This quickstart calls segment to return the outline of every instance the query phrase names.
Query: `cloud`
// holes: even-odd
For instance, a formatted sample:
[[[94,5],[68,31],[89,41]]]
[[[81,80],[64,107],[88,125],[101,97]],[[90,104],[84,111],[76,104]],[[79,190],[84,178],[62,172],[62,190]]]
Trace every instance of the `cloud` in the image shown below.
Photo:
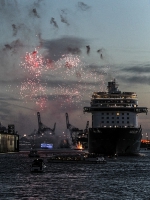
[[[56,39],[50,40],[43,40],[43,49],[44,47],[47,51],[47,56],[45,56],[51,60],[57,61],[63,54],[69,53],[76,54],[80,54],[81,52],[81,48],[84,47],[85,47],[86,40],[81,38],[74,37],[68,36],[69,37],[65,36],[64,37]]]
[[[122,81],[127,83],[130,84],[135,84],[150,85],[150,75],[149,77],[150,69],[150,64],[148,63],[141,63],[141,64],[126,66],[125,66],[122,68],[118,68],[118,70],[116,74],[116,78],[122,82]]]
[[[129,84],[139,84],[150,85],[150,77],[146,76],[141,76],[143,75],[140,76],[136,75],[138,76],[135,75],[131,76],[133,75],[128,76],[130,75],[121,75],[117,76],[117,79],[121,79],[120,80]]]
[[[141,65],[143,64],[139,65],[141,66],[138,66],[126,67],[121,70],[128,72],[129,73],[149,73],[150,71],[150,64]]]

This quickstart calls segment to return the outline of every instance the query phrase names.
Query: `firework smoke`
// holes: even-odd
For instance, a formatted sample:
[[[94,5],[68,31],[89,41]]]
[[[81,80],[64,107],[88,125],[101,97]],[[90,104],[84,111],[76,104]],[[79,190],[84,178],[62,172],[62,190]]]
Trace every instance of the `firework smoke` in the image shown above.
[[[90,6],[89,6],[82,2],[78,2],[78,6],[82,11],[86,11],[86,10],[90,9]]]
[[[61,21],[63,23],[67,24],[69,26],[70,25],[67,20],[63,15],[60,15]]]
[[[35,8],[32,10],[32,11],[35,17],[36,16],[37,18],[41,18],[40,17],[37,12]]]
[[[58,26],[54,18],[51,18],[50,23],[51,24],[53,24],[55,28],[58,28]]]
[[[17,28],[15,24],[12,24],[13,32],[13,36],[16,36],[17,34]]]
[[[89,54],[90,50],[90,46],[88,46],[90,45],[86,46],[87,50],[87,54]]]

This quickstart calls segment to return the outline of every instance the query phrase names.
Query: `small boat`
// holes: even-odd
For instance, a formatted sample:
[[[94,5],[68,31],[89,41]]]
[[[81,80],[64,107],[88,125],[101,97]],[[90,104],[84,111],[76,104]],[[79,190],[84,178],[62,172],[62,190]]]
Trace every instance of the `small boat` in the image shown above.
[[[45,167],[46,167],[42,159],[35,159],[32,163],[30,169],[31,172],[44,172]]]
[[[37,150],[32,149],[31,151],[30,149],[30,153],[27,155],[30,157],[40,157],[40,156],[37,151]]]
[[[82,155],[54,155],[47,159],[47,162],[52,163],[75,163],[90,164],[94,163],[96,164],[100,164],[107,163],[107,162],[104,157],[90,157]]]

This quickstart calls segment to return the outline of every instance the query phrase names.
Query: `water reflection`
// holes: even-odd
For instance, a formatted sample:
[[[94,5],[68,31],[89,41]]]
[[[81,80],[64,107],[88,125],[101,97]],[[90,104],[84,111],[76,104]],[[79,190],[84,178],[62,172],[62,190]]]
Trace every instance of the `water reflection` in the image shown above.
[[[30,173],[30,164],[33,159],[27,157],[27,155],[21,154],[0,154],[0,188],[1,200],[12,199],[12,200],[21,199],[25,200],[28,199],[49,199],[53,200],[58,199],[94,199],[102,199],[106,200],[113,199],[125,199],[123,200],[132,199],[136,200],[141,199],[149,199],[150,193],[150,151],[144,153],[142,152],[139,156],[125,157],[118,157],[117,159],[109,158],[107,164],[71,164],[51,163],[47,163],[45,157],[46,166],[45,173],[40,174],[36,173]]]

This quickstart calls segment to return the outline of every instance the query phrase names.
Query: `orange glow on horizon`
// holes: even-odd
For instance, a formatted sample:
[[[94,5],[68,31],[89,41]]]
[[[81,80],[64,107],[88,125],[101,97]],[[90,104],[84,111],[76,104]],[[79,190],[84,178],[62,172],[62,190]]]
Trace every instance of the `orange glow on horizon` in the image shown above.
[[[150,143],[150,140],[142,139],[141,142],[144,143]]]

